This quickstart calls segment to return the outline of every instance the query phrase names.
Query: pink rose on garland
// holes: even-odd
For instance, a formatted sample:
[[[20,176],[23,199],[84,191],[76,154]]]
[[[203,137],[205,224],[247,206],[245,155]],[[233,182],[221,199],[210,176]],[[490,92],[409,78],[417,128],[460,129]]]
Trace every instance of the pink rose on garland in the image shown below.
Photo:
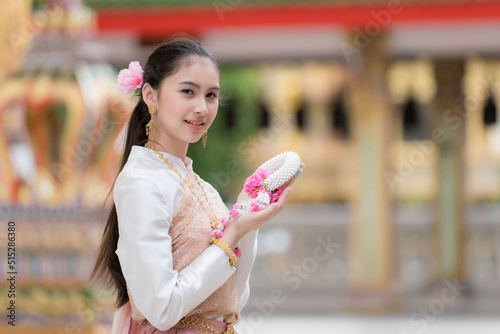
[[[271,174],[271,172],[265,169],[259,168],[259,170],[258,168],[254,174],[255,174],[259,175],[264,179],[268,178]]]
[[[280,186],[279,189],[278,187],[272,195],[271,194],[271,199],[270,203],[274,203],[277,202],[283,191],[282,190]]]
[[[227,226],[229,223],[230,222],[228,218],[227,217],[223,217],[220,221],[220,222],[224,227],[228,227]]]
[[[244,187],[245,192],[250,193],[263,184],[263,180],[261,176],[256,174],[253,174],[247,178],[245,182]]]
[[[265,208],[265,205],[261,205],[256,201],[252,201],[250,205],[251,207],[251,211],[259,211]]]
[[[235,254],[238,258],[241,257],[242,253],[240,249],[238,247],[233,250]]]
[[[261,192],[266,191],[264,187],[262,186],[260,186],[258,187],[249,193],[250,197],[255,199],[256,198],[258,197],[260,191]]]
[[[123,69],[119,72],[118,77],[118,84],[116,87],[117,89],[123,91],[125,95],[129,93],[137,88],[141,88],[143,83],[143,70],[140,65],[138,61],[131,61],[128,69]]]
[[[225,234],[220,230],[213,230],[212,235],[217,238],[219,238],[223,236]]]
[[[237,218],[239,214],[238,215],[238,210],[236,209],[234,209],[230,211],[229,215],[233,218]]]

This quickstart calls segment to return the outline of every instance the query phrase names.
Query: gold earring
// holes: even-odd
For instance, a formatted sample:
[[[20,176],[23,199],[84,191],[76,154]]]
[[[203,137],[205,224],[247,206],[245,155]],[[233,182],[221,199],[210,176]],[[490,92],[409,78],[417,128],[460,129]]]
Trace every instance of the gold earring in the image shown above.
[[[148,110],[151,116],[150,121],[147,123],[146,128],[146,135],[148,136],[148,140],[155,140],[157,136],[158,130],[158,125],[156,121],[155,123],[154,116],[156,114],[156,110],[155,107],[150,107],[149,110]]]
[[[202,140],[203,148],[205,149],[207,142],[207,136],[208,138],[207,133],[209,131],[206,131],[202,136]]]

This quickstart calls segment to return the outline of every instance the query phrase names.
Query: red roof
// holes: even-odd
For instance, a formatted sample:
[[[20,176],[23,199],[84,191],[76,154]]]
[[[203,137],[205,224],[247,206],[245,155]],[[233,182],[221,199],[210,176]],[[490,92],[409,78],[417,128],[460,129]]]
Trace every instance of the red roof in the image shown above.
[[[500,2],[421,3],[404,4],[400,1],[390,1],[386,4],[366,5],[355,5],[323,3],[319,4],[284,4],[250,5],[239,4],[231,5],[231,2],[215,1],[213,6],[191,6],[128,8],[97,8],[97,22],[99,31],[131,31],[146,39],[157,39],[175,33],[181,32],[197,35],[214,28],[221,29],[261,27],[328,25],[350,27],[364,27],[368,24],[378,24],[388,26],[396,23],[461,22],[500,20]]]

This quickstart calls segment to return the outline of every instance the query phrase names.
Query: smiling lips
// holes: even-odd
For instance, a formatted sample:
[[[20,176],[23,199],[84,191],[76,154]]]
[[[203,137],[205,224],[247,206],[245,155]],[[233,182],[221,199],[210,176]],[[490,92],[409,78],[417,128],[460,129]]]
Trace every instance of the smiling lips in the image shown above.
[[[192,129],[196,131],[200,131],[205,123],[203,121],[197,120],[185,120],[186,124]]]

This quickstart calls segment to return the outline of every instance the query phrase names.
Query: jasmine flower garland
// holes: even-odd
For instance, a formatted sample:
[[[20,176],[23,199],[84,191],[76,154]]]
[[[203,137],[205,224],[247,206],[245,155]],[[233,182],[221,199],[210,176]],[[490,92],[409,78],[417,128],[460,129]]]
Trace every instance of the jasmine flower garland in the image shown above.
[[[233,220],[247,212],[256,211],[260,211],[270,204],[277,202],[283,191],[282,186],[292,178],[295,174],[299,172],[300,162],[300,158],[295,152],[286,152],[280,154],[269,160],[258,168],[254,173],[247,178],[244,184],[244,191],[248,194],[251,199],[245,202],[234,204],[228,216],[222,217],[216,228],[211,232],[214,237],[219,238],[223,236],[225,227]],[[237,247],[233,250],[237,257],[241,257],[241,250]]]

